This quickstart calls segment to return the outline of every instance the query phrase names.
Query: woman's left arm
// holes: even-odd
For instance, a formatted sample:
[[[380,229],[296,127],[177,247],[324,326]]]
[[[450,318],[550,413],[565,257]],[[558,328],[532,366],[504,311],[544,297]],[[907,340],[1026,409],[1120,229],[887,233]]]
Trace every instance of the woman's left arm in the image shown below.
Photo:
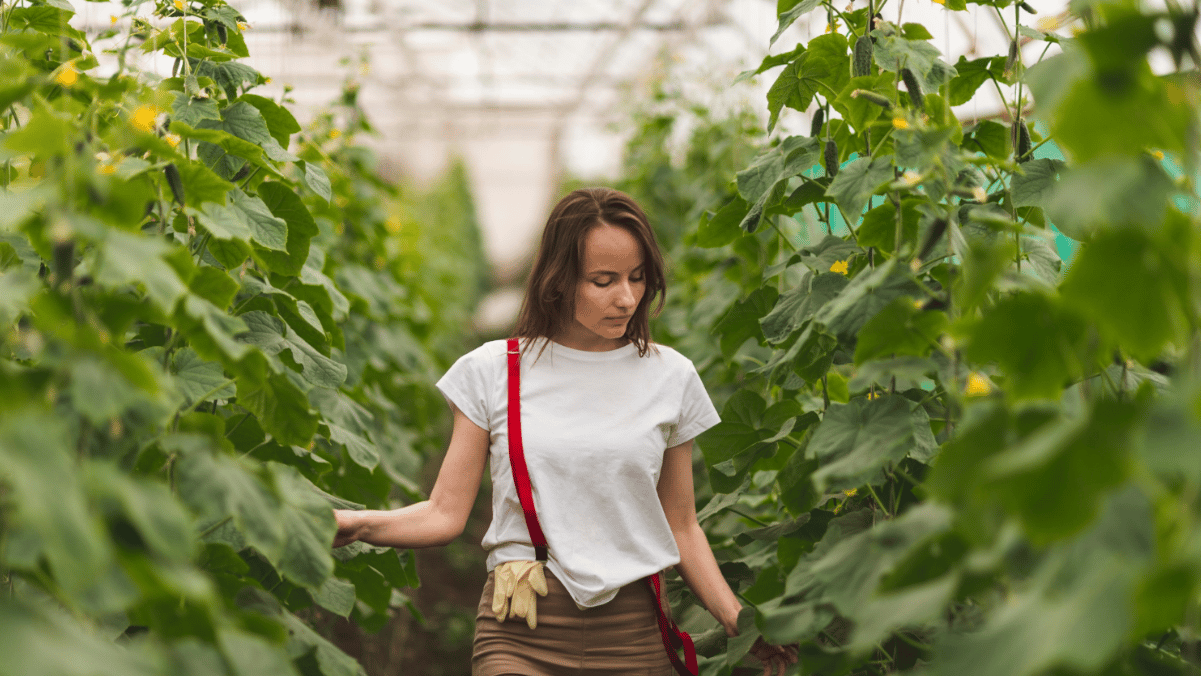
[[[692,467],[692,440],[666,450],[657,489],[660,500],[680,553],[681,561],[675,568],[702,604],[719,622],[730,637],[738,636],[737,619],[742,606],[721,573],[706,536],[700,526],[696,514]]]
[[[681,561],[675,568],[702,604],[723,626],[728,636],[738,636],[737,619],[742,607],[740,602],[721,573],[707,538],[697,521],[692,469],[692,440],[666,450],[657,489],[659,497],[680,553]],[[760,637],[750,651],[764,664],[764,674],[777,673],[782,676],[787,666],[798,662],[796,647],[769,645]]]

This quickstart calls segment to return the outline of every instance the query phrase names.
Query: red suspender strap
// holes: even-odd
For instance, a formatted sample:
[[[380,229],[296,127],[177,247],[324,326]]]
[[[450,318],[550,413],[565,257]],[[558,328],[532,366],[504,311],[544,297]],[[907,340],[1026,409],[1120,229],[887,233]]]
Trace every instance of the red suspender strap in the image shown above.
[[[532,489],[522,443],[520,407],[520,353],[518,341],[510,338],[507,343],[508,377],[508,429],[510,462],[518,495],[538,561],[547,561],[547,549],[546,540],[537,517],[533,500]]]
[[[509,454],[514,480],[537,560],[547,561],[547,544],[535,511],[530,480],[522,443],[520,413],[520,355],[519,344],[516,339],[508,339],[507,344],[508,384],[508,420]],[[655,574],[644,578],[654,595],[657,621],[665,649],[676,672],[681,676],[697,676],[699,670],[694,646],[689,634],[679,631],[676,624],[668,619],[663,610],[659,576]],[[681,660],[676,651],[682,648],[686,659]]]
[[[667,618],[663,610],[659,575],[655,574],[644,578],[654,595],[657,620],[664,646],[672,665],[679,676],[697,676],[699,670],[695,648],[693,642],[688,633],[680,631],[675,623]],[[685,661],[681,660],[676,651],[682,648],[684,652]]]

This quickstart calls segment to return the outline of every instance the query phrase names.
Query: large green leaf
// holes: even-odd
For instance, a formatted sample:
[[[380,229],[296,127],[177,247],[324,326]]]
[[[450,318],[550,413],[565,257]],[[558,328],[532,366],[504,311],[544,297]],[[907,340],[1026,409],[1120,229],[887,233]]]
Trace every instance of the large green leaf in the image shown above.
[[[248,327],[248,332],[239,336],[240,341],[257,347],[268,355],[276,355],[287,349],[293,358],[301,367],[304,377],[315,385],[331,388],[336,388],[342,384],[347,374],[346,367],[315,350],[279,318],[261,311],[252,311],[239,316]]]
[[[217,399],[227,399],[235,394],[234,382],[226,377],[221,364],[203,359],[190,347],[186,347],[174,353],[172,360],[172,371],[175,376],[175,385],[184,397],[184,405],[188,406],[199,403],[203,403]]]
[[[883,309],[863,326],[857,336],[854,358],[856,366],[867,361],[883,357],[902,355],[925,356],[938,347],[941,335],[947,325],[946,313],[938,311],[923,311],[909,298],[899,297]]]
[[[6,414],[0,424],[0,477],[9,493],[6,501],[14,507],[8,513],[13,524],[30,528],[41,543],[42,551],[57,582],[72,595],[79,595],[105,581],[98,578],[110,567],[113,557],[112,544],[97,518],[85,501],[73,450],[69,445],[66,427],[54,417],[32,413]]]
[[[301,273],[306,261],[309,257],[310,241],[319,231],[312,216],[294,190],[282,183],[264,182],[258,189],[259,196],[272,215],[284,221],[286,225],[286,238],[285,251],[275,251],[262,248],[255,248],[255,259],[261,261],[270,271],[283,275],[294,276]]]
[[[824,273],[816,274],[809,272],[798,285],[781,295],[775,306],[761,321],[763,333],[767,340],[778,343],[783,341],[800,327],[828,302],[839,294],[848,284],[847,276],[837,273]]]
[[[233,193],[232,207],[241,212],[249,226],[251,233],[251,238],[256,244],[268,249],[280,251],[286,251],[287,235],[287,224],[284,219],[273,215],[266,204],[256,196],[246,194],[236,189]]]
[[[139,285],[145,289],[146,295],[163,313],[171,313],[176,303],[188,290],[174,268],[163,259],[163,255],[171,251],[170,247],[160,239],[139,234],[131,234],[109,228],[105,232],[102,247],[94,272],[97,282],[108,286]]]
[[[202,450],[194,450],[183,454],[177,464],[180,496],[199,516],[202,525],[211,527],[229,518],[245,538],[246,542],[272,562],[279,562],[289,535],[285,530],[284,515],[281,511],[280,499],[272,488],[273,482],[268,474],[221,454],[215,454]]]
[[[895,172],[890,156],[877,156],[875,157],[860,157],[844,166],[827,189],[826,194],[835,200],[846,216],[853,221],[857,220],[872,194],[882,186],[892,181]]]
[[[310,408],[304,393],[286,375],[272,374],[263,379],[239,377],[237,384],[237,395],[238,403],[254,414],[262,428],[281,443],[292,445],[308,445],[317,429],[317,416]]]
[[[818,460],[821,465],[813,475],[813,481],[819,490],[849,490],[867,483],[880,483],[884,467],[895,464],[908,455],[924,460],[932,456],[938,447],[929,429],[929,421],[924,411],[903,397],[884,395],[871,400],[855,398],[847,404],[832,404],[814,433],[806,451],[809,456]]]
[[[293,582],[315,590],[320,589],[333,572],[334,564],[329,551],[337,529],[333,513],[324,499],[313,489],[311,484],[294,467],[272,462],[268,466],[275,479],[276,487],[283,503],[281,517],[284,534],[283,553],[277,567],[283,575]]]
[[[1065,301],[1087,313],[1092,321],[1113,335],[1124,348],[1134,355],[1149,360],[1157,356],[1167,341],[1184,341],[1188,299],[1180,294],[1188,287],[1187,272],[1175,246],[1168,242],[1157,241],[1137,230],[1124,229],[1100,234],[1084,246],[1063,283],[1062,290]]]
[[[996,362],[1008,377],[1008,393],[1015,398],[1038,398],[1057,399],[1069,380],[1083,372],[1088,354],[1085,324],[1079,316],[1060,303],[1041,294],[1019,293],[1002,300],[977,323],[971,332],[970,341],[965,351],[969,359],[978,362]]]
[[[768,106],[770,113],[768,129],[774,128],[782,108],[786,106],[799,111],[806,111],[816,94],[833,99],[839,94],[849,77],[849,61],[846,38],[837,32],[816,37],[810,41],[805,52],[783,70],[767,93]]]
[[[934,46],[923,40],[912,40],[877,29],[872,31],[872,36],[876,38],[873,56],[875,63],[884,70],[899,74],[902,68],[909,68],[919,79],[924,93],[934,93],[957,74],[955,68],[940,60],[941,53]]]
[[[1066,234],[1076,239],[1085,240],[1096,228],[1117,225],[1137,225],[1155,227],[1162,223],[1169,198],[1176,190],[1174,183],[1161,166],[1148,155],[1136,158],[1108,158],[1072,167],[1063,171],[1060,181],[1046,201],[1035,206],[1045,206],[1048,217]]]

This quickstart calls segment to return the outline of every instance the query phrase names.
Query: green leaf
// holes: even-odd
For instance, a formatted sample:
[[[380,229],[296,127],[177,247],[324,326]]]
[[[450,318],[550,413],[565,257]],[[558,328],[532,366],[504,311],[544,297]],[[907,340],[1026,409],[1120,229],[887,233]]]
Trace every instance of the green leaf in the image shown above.
[[[215,454],[199,449],[183,453],[177,464],[180,496],[199,516],[203,524],[215,524],[229,516],[247,542],[271,562],[278,562],[284,550],[285,539],[288,535],[284,530],[279,498],[271,487],[273,483],[269,476],[222,454]]]
[[[329,429],[329,437],[331,441],[344,447],[352,460],[357,464],[369,470],[373,469],[379,464],[380,456],[377,446],[357,434],[327,421],[326,425]]]
[[[348,618],[355,605],[355,590],[354,585],[340,578],[330,576],[322,585],[314,596],[314,601],[327,610],[344,618]]]
[[[878,74],[856,77],[849,80],[838,96],[832,103],[856,132],[861,133],[881,116],[885,114],[885,109],[863,97],[852,96],[853,92],[860,89],[876,92],[890,99],[896,99],[896,77],[894,73],[883,72]]]
[[[283,220],[287,227],[286,253],[260,248],[255,248],[255,258],[271,271],[282,275],[293,276],[300,275],[309,256],[311,239],[318,234],[319,230],[311,214],[293,189],[282,183],[264,182],[259,186],[258,194],[272,215]]]
[[[304,176],[306,185],[318,195],[328,202],[332,201],[332,190],[330,181],[324,170],[321,166],[308,161],[303,163]]]
[[[860,365],[870,360],[890,356],[911,355],[920,357],[925,356],[938,346],[940,337],[947,325],[946,313],[938,311],[923,311],[916,307],[914,301],[905,297],[899,297],[868,321],[858,333],[854,357],[855,364]]]
[[[245,214],[240,210],[209,201],[203,205],[201,209],[192,211],[198,222],[215,238],[222,240],[233,240],[248,242],[251,236],[250,224]]]
[[[736,85],[766,71],[793,61],[797,57],[804,52],[805,48],[803,44],[799,44],[791,51],[780,54],[766,56],[761,62],[758,68],[741,72],[731,84]]]
[[[873,247],[891,255],[895,250],[896,226],[896,207],[889,201],[885,201],[880,205],[865,213],[857,233],[857,242],[862,248]],[[904,198],[901,204],[903,242],[916,243],[920,217],[919,205],[928,204],[925,200],[918,198]]]
[[[696,241],[697,245],[704,248],[714,248],[724,246],[735,241],[742,233],[738,226],[745,217],[751,206],[737,194],[729,203],[725,205],[714,215],[703,219],[698,229]]]
[[[1045,206],[1048,197],[1056,190],[1057,178],[1065,163],[1061,161],[1050,159],[1034,159],[1019,165],[1020,171],[1014,174],[1011,187],[1011,192],[1014,206],[1018,207],[1031,206]]]
[[[938,91],[942,85],[952,80],[957,74],[956,69],[940,59],[941,53],[933,45],[921,40],[912,40],[888,34],[878,28],[870,34],[876,38],[873,54],[874,62],[884,70],[899,74],[902,68],[909,68],[918,77],[924,93],[933,93]]]
[[[905,270],[896,264],[893,258],[884,264],[858,275],[833,299],[822,307],[813,317],[813,324],[821,326],[844,342],[850,342],[864,325],[881,310],[895,299],[902,296],[918,296],[918,287]]]
[[[1083,247],[1063,283],[1061,291],[1066,302],[1088,314],[1090,319],[1116,338],[1121,346],[1135,356],[1148,361],[1157,357],[1167,342],[1182,343],[1186,340],[1188,299],[1180,293],[1188,287],[1188,272],[1179,256],[1170,251],[1170,243],[1154,241],[1138,230],[1123,229],[1101,233]]]
[[[315,652],[316,660],[322,674],[326,676],[366,676],[366,673],[356,660],[317,633],[297,617],[286,612],[283,617],[284,624],[288,628],[291,639],[290,651],[294,653]]]
[[[783,32],[802,16],[821,5],[821,0],[799,0],[785,11],[779,13],[779,23],[776,31],[769,42],[769,46],[775,42]]]
[[[971,331],[970,341],[965,351],[969,359],[978,363],[996,362],[1009,378],[1008,394],[1017,399],[1030,398],[1057,399],[1069,379],[1077,377],[1083,372],[1086,349],[1085,323],[1066,307],[1040,294],[1021,292],[999,301]]]
[[[725,355],[730,356],[748,339],[762,336],[760,319],[771,310],[779,294],[775,287],[767,286],[753,291],[746,299],[734,304],[713,329],[721,336],[721,349]]]
[[[292,663],[288,654],[278,648],[262,636],[230,628],[222,628],[217,635],[218,642],[228,663],[232,667],[234,676],[260,676],[264,674],[271,674],[281,676],[299,676]]]
[[[1003,56],[981,58],[968,61],[966,57],[961,55],[954,67],[956,75],[950,80],[948,102],[953,106],[962,105],[970,101],[979,87],[991,77],[1000,80],[1005,60]]]
[[[814,433],[806,451],[809,457],[817,459],[820,465],[813,475],[813,482],[819,491],[854,489],[867,483],[880,483],[883,478],[882,470],[909,455],[927,459],[938,449],[929,428],[928,419],[923,410],[903,397],[885,395],[872,400],[856,398],[844,405],[832,404]]]
[[[205,265],[199,267],[189,283],[189,289],[197,295],[208,300],[221,309],[227,308],[237,293],[239,285],[229,274],[215,267]]]
[[[171,119],[172,123],[182,123],[191,128],[196,128],[202,120],[221,120],[221,113],[216,101],[209,99],[194,98],[182,92],[173,92],[175,99],[172,105],[172,112]]]
[[[181,175],[181,179],[186,188],[185,197],[187,206],[194,209],[201,209],[206,202],[221,204],[225,203],[227,193],[234,188],[233,184],[222,178],[202,163],[193,159],[181,162],[175,162]]]
[[[257,197],[235,190],[233,194],[233,208],[241,212],[249,226],[251,233],[251,237],[255,243],[265,248],[280,251],[286,251],[287,235],[287,225],[284,219],[274,216],[265,203]]]
[[[263,429],[274,437],[279,443],[289,445],[307,445],[317,431],[317,416],[309,407],[305,394],[284,375],[272,374],[264,379],[256,380],[240,377],[237,384],[238,403],[255,415]]]
[[[188,339],[190,344],[200,356],[212,360],[239,360],[251,349],[244,343],[236,338],[247,330],[245,323],[239,318],[231,316],[202,297],[190,293],[180,304],[174,316],[176,326]]]
[[[831,33],[812,39],[803,54],[784,69],[767,93],[768,106],[770,114],[768,129],[773,129],[782,108],[786,106],[802,112],[808,108],[815,94],[832,97],[837,96],[849,78],[849,61],[846,38],[838,33]]]
[[[190,562],[196,546],[191,519],[180,503],[165,484],[129,476],[111,463],[89,463],[87,481],[92,497],[106,507],[114,506],[135,526],[141,539],[156,556],[179,563]]]
[[[111,565],[113,554],[111,542],[83,497],[74,450],[68,444],[67,431],[61,421],[47,415],[24,412],[6,415],[0,420],[0,476],[8,492],[6,516],[14,524],[31,529],[42,542],[44,555],[57,582],[70,594],[79,594],[104,581],[96,578]],[[25,646],[6,655],[19,656],[25,653]]]
[[[993,159],[1002,160],[1008,159],[1012,152],[1012,147],[1009,128],[997,122],[990,120],[985,120],[978,123],[963,140],[961,147],[969,151],[978,151]],[[1020,166],[1029,173],[1030,165],[1044,160],[1033,160]],[[1015,178],[1021,174],[1015,174]]]
[[[1137,158],[1108,158],[1075,166],[1062,172],[1062,177],[1051,195],[1043,201],[1047,215],[1062,232],[1078,240],[1087,239],[1093,230],[1112,225],[1139,225],[1156,228],[1163,222],[1169,198],[1176,190],[1174,183],[1159,163],[1149,156]]]
[[[237,88],[247,84],[258,84],[265,80],[259,72],[248,66],[234,61],[224,62],[218,62],[207,60],[202,60],[196,66],[194,72],[199,77],[210,77],[225,90],[228,99],[233,100],[237,98]],[[251,106],[244,102],[238,102],[232,105]]]
[[[244,94],[238,99],[255,107],[259,112],[265,121],[271,134],[281,147],[286,148],[289,142],[290,135],[301,131],[301,127],[290,111],[272,100],[264,97],[252,94]]]
[[[798,329],[822,307],[841,292],[849,282],[846,276],[836,273],[808,273],[797,286],[784,293],[770,312],[761,321],[764,337],[771,342],[780,343]]]
[[[248,332],[239,336],[239,340],[257,347],[268,355],[276,355],[287,349],[292,357],[301,367],[305,379],[312,383],[323,387],[338,388],[348,375],[345,366],[328,358],[313,348],[280,319],[261,311],[251,311],[239,316],[248,326]]]
[[[295,583],[315,590],[319,589],[332,574],[334,566],[330,550],[337,528],[332,510],[296,468],[270,461],[267,466],[274,476],[277,490],[283,502],[281,513],[284,536],[283,552],[277,567],[286,578]]]
[[[107,425],[110,419],[120,416],[124,411],[143,401],[141,394],[125,379],[121,373],[108,363],[96,359],[84,358],[72,366],[71,371],[70,395],[76,410],[86,419],[94,425]]]
[[[835,200],[846,216],[853,221],[857,220],[872,194],[878,189],[893,179],[894,171],[891,156],[859,157],[843,167],[827,189],[826,194]]]
[[[171,247],[159,239],[139,234],[130,234],[112,228],[104,230],[104,240],[101,244],[103,253],[99,258],[94,274],[98,283],[111,288],[131,284],[140,285],[145,289],[146,295],[163,313],[171,313],[176,303],[188,290],[174,268],[165,261],[163,256],[171,251]]]
[[[1109,156],[1135,156],[1150,148],[1158,148],[1168,152],[1183,151],[1194,113],[1186,95],[1174,84],[1170,85],[1153,74],[1144,58],[1117,69],[1090,74],[1067,88],[1062,101],[1050,114],[1052,134],[1060,146],[1079,160],[1084,162]]]
[[[185,347],[174,353],[172,360],[172,372],[175,377],[175,385],[184,397],[184,406],[232,397],[235,393],[234,385],[226,376],[220,363],[203,360],[191,347]]]

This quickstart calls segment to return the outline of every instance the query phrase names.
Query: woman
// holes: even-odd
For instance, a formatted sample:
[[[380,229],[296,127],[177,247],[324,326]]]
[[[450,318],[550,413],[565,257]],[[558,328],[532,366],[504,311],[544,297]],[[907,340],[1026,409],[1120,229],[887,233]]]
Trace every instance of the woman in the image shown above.
[[[462,533],[489,456],[493,488],[493,520],[483,540],[490,572],[480,603],[473,654],[473,674],[640,674],[667,676],[674,673],[659,628],[652,588],[642,581],[672,565],[730,636],[736,636],[741,605],[723,577],[696,517],[692,479],[692,439],[720,421],[692,363],[670,347],[651,344],[648,320],[656,296],[661,308],[665,282],[661,254],[643,211],[629,196],[613,189],[576,189],[559,202],[548,219],[514,335],[519,341],[520,426],[527,467],[534,508],[548,547],[536,552],[518,494],[509,455],[507,341],[492,341],[459,359],[437,384],[452,407],[454,422],[449,449],[428,501],[389,511],[337,511],[337,547],[359,540],[380,546],[408,548],[444,545]],[[763,662],[765,674],[780,674],[797,659],[794,647],[769,646],[760,639],[751,651]],[[504,621],[509,614],[527,618],[525,623]],[[534,561],[545,551],[546,566]]]

